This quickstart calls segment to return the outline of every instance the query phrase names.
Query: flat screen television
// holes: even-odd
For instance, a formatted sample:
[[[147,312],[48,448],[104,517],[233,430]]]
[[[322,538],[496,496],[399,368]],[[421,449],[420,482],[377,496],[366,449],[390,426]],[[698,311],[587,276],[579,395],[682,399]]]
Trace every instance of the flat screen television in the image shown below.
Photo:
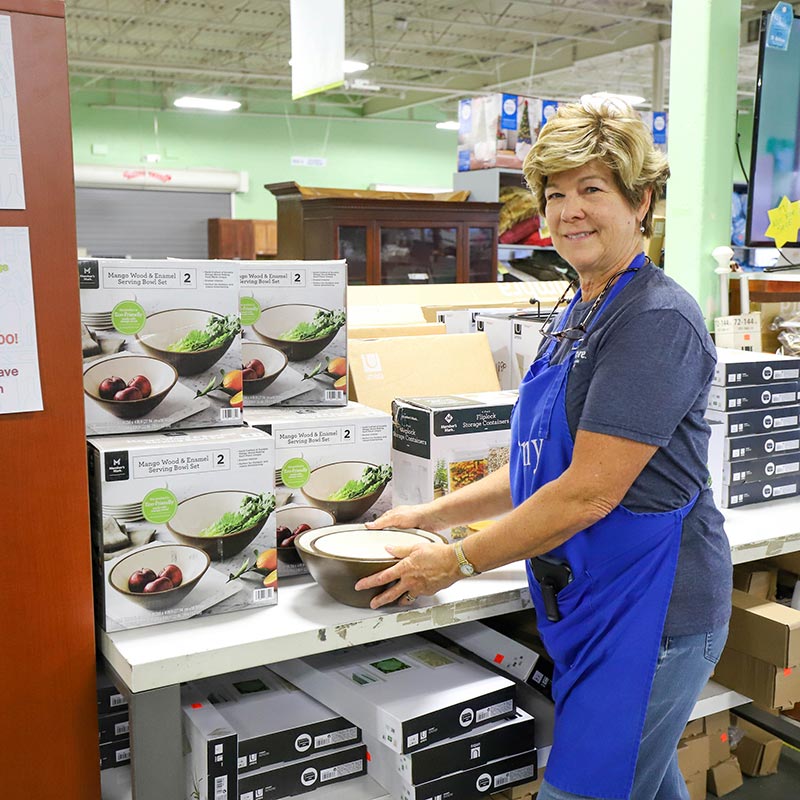
[[[761,20],[752,148],[751,153],[747,219],[745,239],[748,246],[775,246],[774,240],[765,236],[769,223],[768,210],[776,207],[785,194],[791,202],[800,199],[800,17],[794,16],[787,51],[765,46],[771,12],[763,12]],[[787,242],[785,247],[799,247],[799,242]]]

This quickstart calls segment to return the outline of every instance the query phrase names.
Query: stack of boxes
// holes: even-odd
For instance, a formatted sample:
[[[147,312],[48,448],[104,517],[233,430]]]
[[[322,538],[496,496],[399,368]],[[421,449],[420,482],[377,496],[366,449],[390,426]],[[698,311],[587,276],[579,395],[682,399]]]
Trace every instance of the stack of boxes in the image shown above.
[[[768,354],[718,348],[718,361],[709,395],[706,417],[712,429],[709,451],[709,469],[716,502],[722,508],[736,507],[799,495],[800,491],[800,359]]]
[[[536,357],[542,340],[541,327],[547,316],[540,313],[527,311],[511,313],[492,312],[476,314],[476,331],[486,333],[493,356],[501,390],[516,390]]]
[[[414,635],[370,645],[363,645],[279,663],[272,667],[280,675],[361,727],[369,752],[368,773],[398,800],[424,800],[438,796],[452,800],[471,800],[533,781],[537,775],[537,754],[533,741],[533,718],[516,706],[515,683],[418,636]]]
[[[99,665],[97,671],[97,692],[100,764],[102,770],[124,765],[130,763],[129,720],[128,705],[124,699]]]
[[[736,758],[732,756],[729,737],[730,713],[726,710],[693,721],[688,724],[679,742],[677,754],[679,767],[684,778],[689,792],[690,800],[704,800],[707,791],[717,797],[727,794],[742,785],[742,775]]]

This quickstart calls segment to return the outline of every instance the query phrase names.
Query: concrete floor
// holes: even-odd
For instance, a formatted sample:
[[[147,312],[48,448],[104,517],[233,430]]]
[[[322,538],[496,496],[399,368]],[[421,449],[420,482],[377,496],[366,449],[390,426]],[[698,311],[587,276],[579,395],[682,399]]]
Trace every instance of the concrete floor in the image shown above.
[[[800,800],[800,752],[784,745],[780,760],[778,773],[774,775],[755,778],[744,777],[744,785],[738,789],[726,795],[725,800]],[[709,794],[709,800],[714,800],[714,796]]]

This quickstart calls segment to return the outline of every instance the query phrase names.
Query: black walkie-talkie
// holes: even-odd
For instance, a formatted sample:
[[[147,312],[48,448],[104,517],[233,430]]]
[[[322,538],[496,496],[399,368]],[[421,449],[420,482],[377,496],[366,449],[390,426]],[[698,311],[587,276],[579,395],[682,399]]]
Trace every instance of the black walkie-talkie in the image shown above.
[[[553,622],[559,621],[561,617],[557,601],[557,594],[573,580],[573,574],[568,564],[546,556],[539,556],[531,559],[534,576],[541,588],[547,619]]]

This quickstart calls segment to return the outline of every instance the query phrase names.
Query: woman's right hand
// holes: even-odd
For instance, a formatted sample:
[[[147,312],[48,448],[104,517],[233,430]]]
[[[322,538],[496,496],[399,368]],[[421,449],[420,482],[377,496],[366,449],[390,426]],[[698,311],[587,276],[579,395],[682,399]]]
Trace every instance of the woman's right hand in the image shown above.
[[[447,523],[431,510],[429,504],[399,506],[389,510],[372,522],[365,523],[366,527],[372,529],[382,529],[391,527],[400,528],[415,528],[435,532],[448,527]]]

